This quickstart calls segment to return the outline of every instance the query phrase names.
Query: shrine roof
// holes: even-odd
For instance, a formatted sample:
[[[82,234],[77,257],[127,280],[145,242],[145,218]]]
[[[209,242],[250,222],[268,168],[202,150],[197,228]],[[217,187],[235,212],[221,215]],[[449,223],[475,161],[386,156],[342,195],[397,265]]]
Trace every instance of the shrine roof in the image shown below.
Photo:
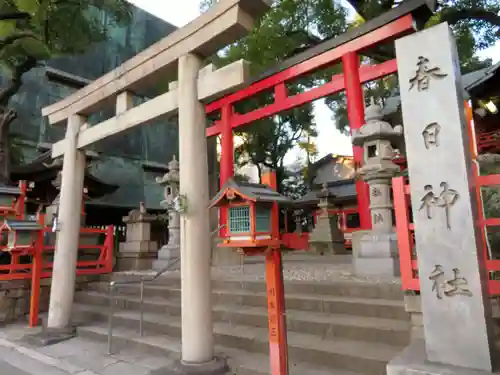
[[[469,94],[471,96],[481,96],[486,93],[491,91],[496,93],[500,92],[499,86],[500,80],[500,61],[492,66],[469,73],[462,76],[462,81],[464,88]]]
[[[21,191],[19,187],[11,186],[0,186],[0,195],[5,195],[12,196],[16,197],[21,195]]]
[[[271,188],[267,185],[247,182],[238,182],[231,178],[225,183],[221,189],[211,201],[210,203],[210,207],[214,206],[227,196],[225,195],[230,191],[232,191],[239,195],[246,200],[254,202],[272,203],[277,202],[275,203],[293,204],[293,200],[279,193]]]
[[[62,163],[55,163],[52,159],[50,150],[41,154],[30,162],[13,168],[11,174],[12,179],[16,181],[26,180],[36,182],[40,186],[47,185],[43,188],[50,188],[50,181],[56,178],[57,174],[62,169]],[[117,185],[105,182],[93,175],[92,172],[87,169],[85,171],[85,185],[89,193],[88,195],[95,198],[115,192],[119,186]],[[87,155],[87,158],[91,159],[93,155]]]
[[[3,222],[2,228],[7,228],[11,231],[17,231],[15,230],[26,231],[38,230],[42,229],[41,225],[35,220],[10,220],[8,219]]]
[[[356,191],[355,182],[352,178],[347,180],[344,180],[328,182],[327,185],[328,192],[332,198],[333,202],[337,203],[341,203],[350,201],[356,199]],[[319,201],[319,196],[323,194],[321,185],[315,185],[312,190],[307,193],[302,197],[296,200],[295,203],[298,205],[316,205]]]

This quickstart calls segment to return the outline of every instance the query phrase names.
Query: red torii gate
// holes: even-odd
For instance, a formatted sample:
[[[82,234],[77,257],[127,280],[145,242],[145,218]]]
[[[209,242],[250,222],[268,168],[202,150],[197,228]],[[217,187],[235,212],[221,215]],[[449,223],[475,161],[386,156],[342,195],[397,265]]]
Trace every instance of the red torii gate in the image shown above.
[[[220,181],[221,186],[234,175],[234,155],[233,130],[256,121],[302,105],[341,91],[346,90],[348,118],[351,131],[358,129],[364,124],[364,98],[362,84],[390,75],[397,71],[396,58],[377,65],[360,65],[359,55],[368,49],[384,43],[391,42],[400,37],[414,32],[427,21],[434,10],[433,4],[429,4],[424,0],[411,0],[372,20],[335,38],[329,40],[309,50],[292,57],[273,70],[255,80],[248,87],[206,105],[206,115],[220,112],[220,119],[207,129],[207,137],[221,135]],[[305,92],[289,96],[285,83],[335,64],[340,60],[343,65],[343,74],[334,75],[329,82]],[[233,105],[269,89],[274,91],[274,103],[267,105],[244,114],[235,113]],[[357,180],[356,187],[361,229],[368,229],[372,226],[369,208],[369,193],[368,186],[363,180]],[[353,154],[356,164],[361,165],[363,158],[363,152],[361,147],[353,147]],[[221,210],[221,222],[225,222],[226,210]]]
[[[358,129],[364,124],[364,98],[362,84],[397,72],[396,58],[377,65],[360,65],[359,55],[371,47],[387,42],[391,42],[400,37],[414,32],[428,20],[434,9],[433,3],[429,5],[423,0],[409,0],[379,17],[338,37],[325,42],[286,61],[275,69],[256,80],[246,88],[210,103],[206,107],[206,114],[220,115],[220,119],[207,129],[207,138],[221,134],[220,187],[234,175],[234,157],[233,130],[256,121],[302,105],[332,94],[345,90],[347,98],[348,119],[351,131]],[[282,266],[282,259],[279,249],[269,249],[265,252],[266,262],[266,282],[268,301],[269,336],[270,344],[270,365],[272,375],[288,375],[288,361]],[[305,92],[290,96],[285,83],[334,64],[340,60],[343,65],[343,74],[334,75],[329,82]],[[356,186],[361,229],[371,229],[371,217],[369,207],[369,189],[365,182],[358,180]],[[243,114],[236,113],[234,108],[237,103],[263,92],[274,91],[274,102]],[[363,161],[363,152],[361,147],[353,147],[353,153],[356,164],[361,165]],[[286,244],[291,248],[305,249],[301,236]],[[221,208],[220,213],[220,224],[224,225],[228,220],[228,210]],[[221,237],[227,237],[227,228],[224,226],[220,233]]]

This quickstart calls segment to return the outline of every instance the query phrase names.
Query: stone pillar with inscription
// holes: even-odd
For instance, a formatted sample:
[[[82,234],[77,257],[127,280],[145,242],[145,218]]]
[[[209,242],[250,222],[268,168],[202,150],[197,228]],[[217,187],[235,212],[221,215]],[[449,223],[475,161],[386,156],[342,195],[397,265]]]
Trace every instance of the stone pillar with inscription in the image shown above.
[[[310,236],[309,241],[310,247],[317,253],[323,254],[327,253],[332,254],[342,254],[346,253],[344,237],[338,226],[338,215],[329,213],[329,211],[335,208],[333,201],[334,196],[329,192],[326,182],[318,196],[319,200],[320,200],[318,205],[320,212],[316,220],[316,224]]]
[[[397,239],[393,229],[392,211],[393,207],[391,200],[391,180],[401,168],[392,162],[394,155],[392,144],[396,144],[402,139],[402,130],[400,126],[393,128],[388,122],[382,121],[384,110],[372,100],[371,104],[366,110],[366,124],[357,131],[353,132],[352,139],[353,145],[364,147],[364,165],[358,170],[358,174],[370,185],[370,208],[372,220],[372,230],[364,234],[353,250],[354,255],[353,262],[355,274],[362,276],[372,275],[389,276],[399,276],[399,265]]]
[[[168,266],[173,260],[180,258],[180,212],[175,209],[175,205],[174,203],[179,194],[179,163],[174,156],[168,165],[168,172],[161,178],[157,178],[157,183],[162,185],[164,188],[164,200],[160,204],[167,209],[168,217],[168,243],[161,248],[158,253],[158,259],[153,262],[153,269],[160,270]],[[172,267],[172,269],[180,269],[180,262],[176,262]]]
[[[491,306],[488,299],[487,276],[479,229],[476,225],[477,219],[477,203],[471,163],[468,132],[463,104],[458,57],[454,39],[447,23],[441,24],[396,41],[396,48],[400,89],[413,212],[418,263],[423,321],[424,341],[415,341],[387,365],[388,374],[395,375],[422,373],[429,374],[470,374],[491,373],[493,369]]]

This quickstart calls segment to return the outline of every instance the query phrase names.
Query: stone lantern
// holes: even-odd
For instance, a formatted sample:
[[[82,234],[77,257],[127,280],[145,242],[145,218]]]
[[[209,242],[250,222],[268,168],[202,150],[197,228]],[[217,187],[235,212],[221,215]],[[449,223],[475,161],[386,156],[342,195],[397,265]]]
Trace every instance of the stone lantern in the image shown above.
[[[365,125],[352,135],[352,145],[363,147],[364,157],[364,164],[358,171],[358,175],[366,181],[370,188],[370,207],[372,222],[372,230],[362,236],[357,249],[353,249],[354,253],[354,266],[356,274],[365,275],[399,275],[399,266],[397,240],[396,234],[394,233],[392,216],[393,206],[391,198],[391,180],[400,170],[399,166],[392,162],[395,153],[392,144],[400,144],[403,136],[403,130],[401,126],[392,127],[388,122],[382,121],[384,110],[372,100],[370,106],[366,108]]]
[[[160,204],[167,209],[168,217],[168,243],[161,248],[158,253],[158,259],[154,261],[153,268],[157,269],[161,269],[167,266],[169,262],[180,257],[180,215],[181,207],[179,207],[180,202],[179,189],[180,185],[179,164],[174,155],[172,160],[168,163],[168,172],[161,178],[157,178],[156,182],[164,187],[164,199]],[[175,268],[179,268],[181,263],[177,261]]]
[[[309,238],[309,243],[311,251],[322,255],[327,254],[342,254],[346,253],[345,243],[343,233],[339,230],[338,214],[331,213],[336,207],[334,203],[335,196],[329,191],[326,183],[324,183],[321,192],[318,194],[319,202],[318,206],[319,210],[319,214],[316,219],[316,224]]]

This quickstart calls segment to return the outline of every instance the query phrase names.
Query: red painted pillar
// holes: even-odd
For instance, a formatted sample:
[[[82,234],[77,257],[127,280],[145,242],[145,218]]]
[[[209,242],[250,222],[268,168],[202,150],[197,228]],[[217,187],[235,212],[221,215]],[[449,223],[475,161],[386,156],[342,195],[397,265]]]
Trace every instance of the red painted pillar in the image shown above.
[[[342,56],[343,71],[347,103],[348,118],[351,131],[359,129],[365,123],[364,114],[365,106],[359,71],[360,61],[355,51]],[[369,207],[369,188],[366,183],[360,179],[356,183],[356,187],[358,207],[360,218],[360,229],[371,229],[371,217]],[[358,146],[353,146],[353,155],[356,165],[362,165],[363,161],[363,148]]]
[[[234,176],[234,149],[233,134],[231,122],[232,113],[232,105],[226,105],[221,110],[221,118],[220,122],[221,126],[221,145],[220,168],[220,187],[222,187],[226,181]],[[227,208],[221,208],[219,214],[219,221],[220,225],[227,223],[227,217],[228,213]],[[221,228],[221,236],[224,237],[227,232],[227,228]]]
[[[269,248],[266,253],[266,283],[268,303],[268,319],[269,335],[270,365],[271,375],[288,375],[288,353],[287,338],[284,285],[282,261],[282,255],[279,248]],[[261,183],[268,185],[274,190],[277,190],[277,181],[275,171],[268,171],[261,176]],[[279,238],[279,208],[277,203],[273,203],[273,209],[272,219],[272,233]]]
[[[29,326],[32,328],[38,326],[40,322],[39,319],[40,292],[41,284],[41,276],[43,269],[43,260],[44,230],[42,229],[38,232],[36,241],[33,249],[31,294],[30,299]]]
[[[266,255],[266,281],[268,304],[269,347],[270,353],[270,371],[271,375],[288,375],[288,350],[287,343],[286,320],[285,307],[284,288],[281,251],[278,249],[269,249]]]

